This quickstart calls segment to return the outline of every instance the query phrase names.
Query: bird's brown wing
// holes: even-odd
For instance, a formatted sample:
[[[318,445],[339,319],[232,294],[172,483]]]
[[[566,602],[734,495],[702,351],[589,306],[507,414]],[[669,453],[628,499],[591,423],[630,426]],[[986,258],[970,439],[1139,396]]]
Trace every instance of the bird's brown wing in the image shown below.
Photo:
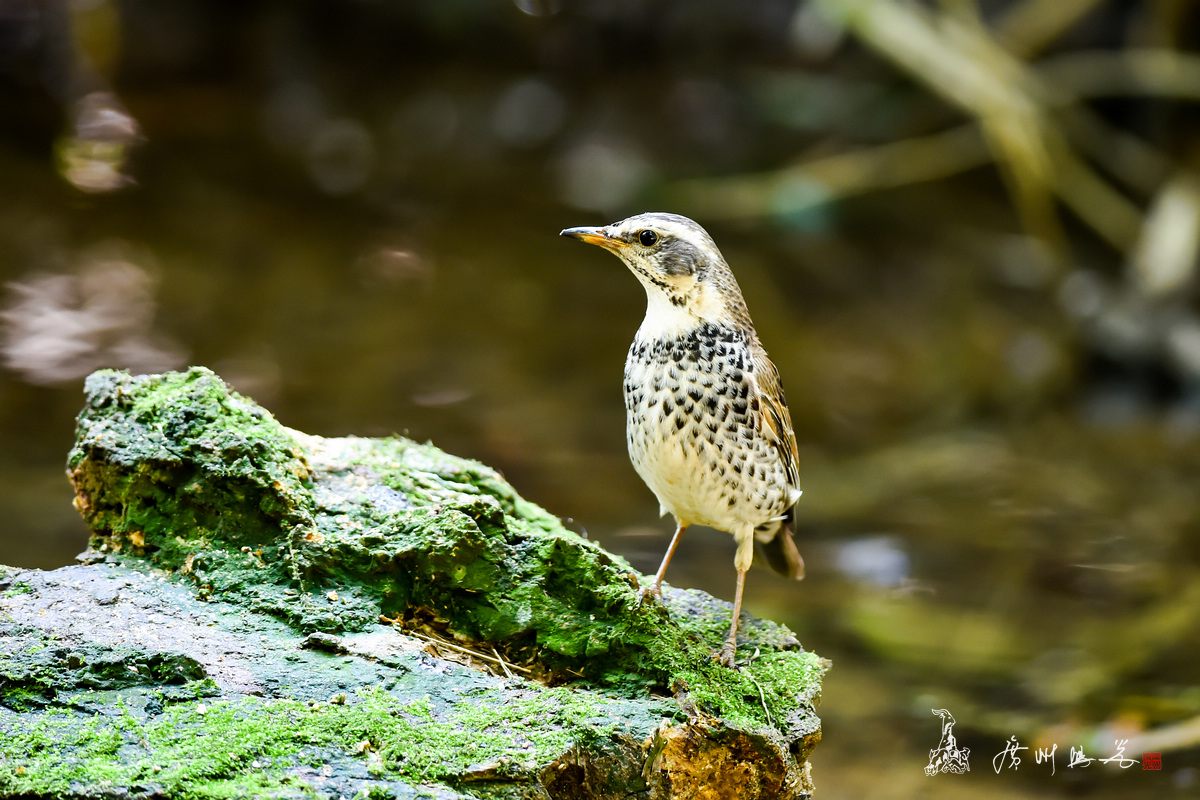
[[[797,444],[789,412],[777,369],[762,347],[757,344],[752,350],[754,370],[750,383],[760,406],[760,433],[775,445],[782,461],[789,486],[794,489],[799,489]],[[796,580],[802,579],[805,573],[804,562],[794,542],[795,512],[794,507],[789,509],[772,539],[758,546],[768,565],[778,573]]]
[[[776,446],[782,460],[789,485],[798,490],[799,485],[797,444],[789,412],[777,369],[760,345],[753,348],[753,361],[754,369],[751,382],[752,390],[757,397],[760,409],[761,433]]]

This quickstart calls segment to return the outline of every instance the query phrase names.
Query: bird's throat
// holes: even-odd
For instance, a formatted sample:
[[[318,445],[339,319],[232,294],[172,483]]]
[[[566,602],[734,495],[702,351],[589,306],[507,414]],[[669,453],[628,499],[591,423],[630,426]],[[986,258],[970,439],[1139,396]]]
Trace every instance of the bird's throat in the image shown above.
[[[724,306],[716,292],[702,283],[696,283],[686,289],[672,287],[670,292],[656,286],[646,286],[647,308],[645,317],[639,329],[638,336],[644,341],[683,338],[705,324],[722,322],[724,314]]]

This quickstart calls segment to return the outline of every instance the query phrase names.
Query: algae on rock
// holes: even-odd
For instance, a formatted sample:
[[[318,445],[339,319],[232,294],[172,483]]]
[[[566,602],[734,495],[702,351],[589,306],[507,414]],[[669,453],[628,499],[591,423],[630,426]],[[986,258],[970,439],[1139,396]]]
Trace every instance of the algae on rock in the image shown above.
[[[814,708],[826,662],[801,648],[787,628],[760,620],[744,625],[738,671],[720,667],[710,655],[719,645],[729,606],[698,592],[667,590],[663,603],[638,603],[639,577],[624,560],[564,529],[556,518],[520,497],[493,469],[405,439],[321,438],[290,430],[203,368],[142,377],[108,370],[90,376],[69,469],[78,508],[91,528],[94,557],[125,569],[159,568],[208,604],[228,604],[269,618],[309,646],[378,660],[378,636],[403,639],[396,630],[432,634],[439,652],[459,652],[471,663],[492,665],[498,683],[518,685],[533,698],[566,690],[602,711],[596,723],[562,725],[555,745],[507,755],[485,770],[441,754],[428,769],[412,766],[430,748],[392,728],[365,737],[364,758],[381,771],[462,787],[474,780],[548,796],[674,796],[737,763],[753,780],[724,792],[714,783],[705,796],[745,796],[752,783],[758,796],[800,797],[811,791],[806,758],[821,734]],[[415,700],[388,700],[362,684],[346,695],[343,717],[372,704],[401,703],[383,716],[410,719],[422,717]],[[615,703],[641,703],[661,725],[617,723],[608,717]],[[20,676],[0,674],[0,701],[22,685]],[[452,701],[429,724],[450,722]]]

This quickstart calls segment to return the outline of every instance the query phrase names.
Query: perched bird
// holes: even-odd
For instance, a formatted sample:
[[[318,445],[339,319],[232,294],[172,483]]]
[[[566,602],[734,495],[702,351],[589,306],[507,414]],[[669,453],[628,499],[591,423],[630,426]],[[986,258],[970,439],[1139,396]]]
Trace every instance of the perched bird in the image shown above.
[[[575,227],[560,233],[605,248],[620,258],[646,288],[647,312],[628,353],[624,377],[628,449],[633,466],[660,502],[661,514],[672,514],[678,527],[648,592],[659,596],[663,576],[684,531],[691,525],[704,525],[731,533],[736,541],[737,583],[730,631],[718,657],[725,666],[733,666],[745,575],[752,563],[757,540],[771,567],[794,580],[804,577],[803,561],[793,541],[794,506],[800,496],[796,440],[777,369],[761,345],[732,272],[708,233],[694,221],[671,213],[646,213],[603,227]]]

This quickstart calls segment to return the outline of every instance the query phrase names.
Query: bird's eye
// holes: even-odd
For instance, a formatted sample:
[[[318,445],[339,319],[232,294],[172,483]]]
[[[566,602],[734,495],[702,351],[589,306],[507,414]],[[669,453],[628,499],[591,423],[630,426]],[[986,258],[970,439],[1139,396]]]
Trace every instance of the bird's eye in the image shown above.
[[[639,232],[638,237],[641,244],[646,247],[652,247],[658,242],[659,238],[655,232],[647,229]]]

